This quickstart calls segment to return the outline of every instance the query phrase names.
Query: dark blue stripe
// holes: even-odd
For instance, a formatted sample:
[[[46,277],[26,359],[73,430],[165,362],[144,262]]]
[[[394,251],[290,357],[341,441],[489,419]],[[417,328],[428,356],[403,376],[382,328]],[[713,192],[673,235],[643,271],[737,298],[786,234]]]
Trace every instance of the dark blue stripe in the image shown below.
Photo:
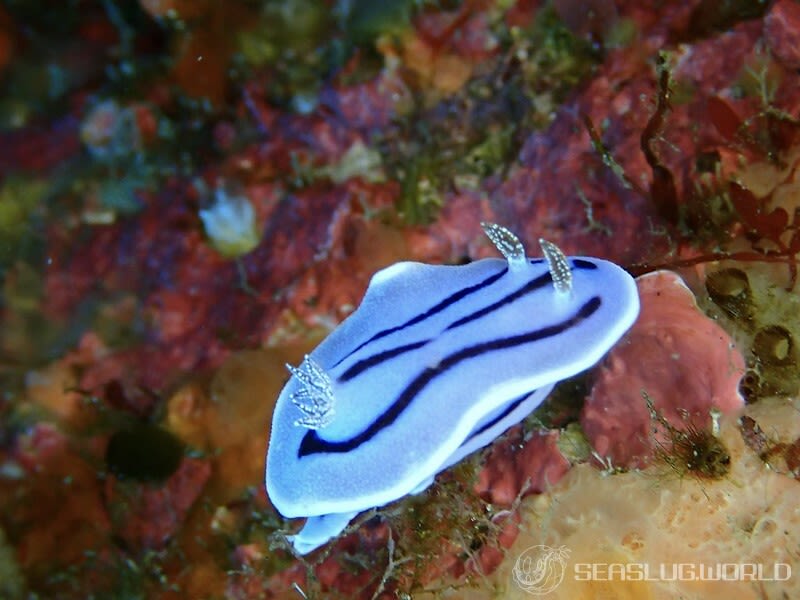
[[[583,259],[571,259],[573,267],[578,269],[585,270],[594,270],[598,268],[596,264],[590,261]]]
[[[350,367],[336,380],[343,383],[348,381],[357,376],[366,370],[375,366],[385,361],[400,355],[406,352],[418,349],[432,340],[427,339],[387,350],[373,355],[367,358],[356,362]]]
[[[466,440],[460,445],[463,446],[470,442],[474,438],[495,425],[508,416],[512,412],[527,398],[532,394],[536,392],[536,390],[532,390],[519,397],[507,405],[506,409],[499,415],[487,423],[483,425],[477,430],[472,432]]]
[[[334,364],[331,368],[335,367],[367,345],[377,340],[408,327],[415,325],[437,314],[462,299],[491,285],[501,278],[508,270],[507,265],[499,272],[490,276],[478,283],[455,292],[424,312],[419,314],[402,324],[397,326],[379,331],[367,340],[348,353]]]
[[[589,317],[600,308],[602,301],[600,297],[594,296],[589,300],[571,317],[557,324],[533,330],[525,333],[480,343],[462,349],[447,356],[436,367],[427,367],[409,383],[387,410],[360,433],[346,440],[331,442],[321,439],[316,430],[308,430],[302,440],[298,450],[298,458],[318,453],[345,453],[355,449],[371,439],[385,428],[391,426],[396,420],[409,406],[414,399],[429,383],[461,362],[484,355],[553,337],[577,325]]]
[[[485,316],[509,304],[530,293],[542,288],[551,283],[551,274],[547,272],[532,280],[514,292],[487,306],[457,320],[447,326],[444,331],[453,330]],[[346,382],[361,374],[371,368],[377,366],[386,361],[424,346],[430,339],[404,345],[381,352],[356,362],[350,367],[338,378],[338,382]],[[590,262],[578,259],[573,267],[580,269],[596,269],[596,265]],[[390,333],[412,324],[419,322],[417,316],[412,321],[404,325],[386,331]],[[348,356],[354,353],[378,336],[376,335],[353,351]],[[450,296],[447,300],[449,306],[462,298],[451,300],[457,293]],[[477,285],[484,287],[486,282],[497,276],[495,275]],[[530,260],[532,264],[543,262],[542,260]],[[335,362],[334,367],[342,363],[344,359]]]
[[[525,285],[514,292],[487,306],[455,321],[448,326],[445,331],[452,330],[485,316],[509,304],[530,293],[550,284],[552,280],[549,272],[548,272],[530,281]]]

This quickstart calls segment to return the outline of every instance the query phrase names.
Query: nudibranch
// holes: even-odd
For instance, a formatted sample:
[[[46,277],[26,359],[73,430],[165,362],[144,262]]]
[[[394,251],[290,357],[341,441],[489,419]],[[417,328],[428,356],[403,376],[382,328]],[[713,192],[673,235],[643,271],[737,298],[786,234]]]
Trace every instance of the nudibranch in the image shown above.
[[[342,532],[357,513],[426,489],[436,474],[489,443],[540,405],[556,383],[594,365],[634,323],[640,307],[635,281],[619,266],[597,258],[567,257],[552,243],[539,240],[545,258],[527,258],[521,241],[504,227],[484,222],[483,229],[505,259],[489,258],[458,266],[400,262],[379,271],[372,278],[360,306],[296,367],[288,366],[291,376],[276,402],[267,457],[266,488],[274,507],[286,517],[306,517],[304,528],[290,538],[298,554],[308,553]]]

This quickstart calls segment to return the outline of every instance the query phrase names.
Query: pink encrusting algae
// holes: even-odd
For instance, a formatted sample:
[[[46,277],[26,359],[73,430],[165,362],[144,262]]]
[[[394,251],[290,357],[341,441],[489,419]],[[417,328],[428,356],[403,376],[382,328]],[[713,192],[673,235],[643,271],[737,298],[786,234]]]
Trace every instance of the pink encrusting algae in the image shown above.
[[[659,424],[654,421],[644,395],[651,400],[655,411],[676,428],[711,429],[712,411],[717,410],[724,414],[736,414],[745,404],[737,389],[745,368],[744,359],[731,338],[720,325],[705,315],[699,308],[692,293],[675,272],[660,271],[637,278],[641,304],[640,316],[625,340],[612,350],[597,373],[592,391],[581,413],[580,424],[595,452],[616,467],[635,468],[649,465],[659,444],[669,443],[665,432],[652,432]]]
[[[765,2],[593,0],[336,3],[313,0],[204,2],[142,0],[137,2],[7,3],[0,8],[0,233],[0,382],[0,574],[0,596],[198,598],[322,598],[467,597],[471,585],[479,598],[518,590],[509,574],[522,545],[562,542],[613,549],[611,558],[632,560],[659,556],[659,534],[679,558],[683,523],[705,537],[696,545],[761,560],[792,560],[782,549],[795,547],[799,432],[795,431],[800,301],[795,292],[800,252],[797,182],[800,97],[799,9],[793,0]],[[705,316],[674,273],[656,272],[639,280],[643,315],[625,340],[585,377],[556,389],[556,399],[482,452],[442,473],[427,491],[368,513],[320,553],[299,560],[285,541],[296,525],[278,516],[263,488],[264,453],[273,404],[292,364],[354,310],[374,272],[400,260],[459,265],[493,253],[480,231],[481,220],[508,225],[529,246],[544,236],[569,254],[605,257],[640,275],[663,267],[683,273],[714,321]],[[730,463],[710,478],[662,466],[699,439],[724,444]],[[217,200],[233,199],[240,219],[209,221]],[[131,461],[135,447],[155,438],[168,452]],[[569,587],[564,594],[627,593],[630,588]],[[793,596],[775,583],[762,597]],[[585,526],[596,515],[603,528]]]

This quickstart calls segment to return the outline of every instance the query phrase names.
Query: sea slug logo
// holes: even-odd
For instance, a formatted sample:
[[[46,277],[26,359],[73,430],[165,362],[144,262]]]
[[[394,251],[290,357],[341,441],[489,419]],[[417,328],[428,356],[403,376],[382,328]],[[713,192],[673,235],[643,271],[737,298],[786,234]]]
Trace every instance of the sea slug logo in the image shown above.
[[[526,592],[535,595],[542,595],[552,592],[563,580],[566,568],[566,561],[570,552],[565,546],[555,548],[544,545],[536,545],[526,549],[517,559],[513,568],[513,577],[518,586]]]

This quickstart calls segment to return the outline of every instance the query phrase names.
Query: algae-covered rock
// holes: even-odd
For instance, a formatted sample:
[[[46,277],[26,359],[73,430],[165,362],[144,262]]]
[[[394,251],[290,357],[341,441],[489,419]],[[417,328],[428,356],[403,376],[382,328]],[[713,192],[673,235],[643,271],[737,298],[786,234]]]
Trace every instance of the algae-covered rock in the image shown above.
[[[4,531],[0,528],[0,597],[9,600],[15,600],[24,598],[25,583],[16,560],[14,551],[12,547],[8,545]]]

